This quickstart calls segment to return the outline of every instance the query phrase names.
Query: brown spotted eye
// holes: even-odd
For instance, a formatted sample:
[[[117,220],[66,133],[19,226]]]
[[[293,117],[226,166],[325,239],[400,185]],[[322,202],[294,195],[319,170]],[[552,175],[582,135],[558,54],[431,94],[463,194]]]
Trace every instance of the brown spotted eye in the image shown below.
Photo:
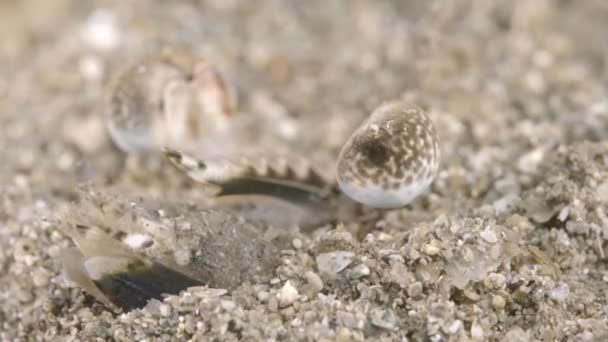
[[[343,147],[338,159],[336,177],[341,190],[354,200],[372,207],[387,208],[403,207],[428,188],[437,173],[439,163],[438,142],[432,122],[422,110],[408,107],[400,101],[395,101],[384,104],[375,110],[355,131]]]

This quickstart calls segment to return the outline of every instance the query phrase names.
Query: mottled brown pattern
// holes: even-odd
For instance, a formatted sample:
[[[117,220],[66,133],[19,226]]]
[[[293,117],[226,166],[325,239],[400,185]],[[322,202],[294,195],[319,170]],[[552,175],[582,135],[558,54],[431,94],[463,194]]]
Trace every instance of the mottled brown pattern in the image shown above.
[[[373,113],[370,117],[355,133],[346,144],[340,156],[338,163],[338,177],[344,180],[349,180],[361,185],[369,183],[380,185],[387,189],[395,189],[405,183],[410,183],[420,178],[429,178],[434,172],[438,160],[437,137],[432,123],[422,111],[417,109],[408,109],[400,102],[393,102],[382,106]]]

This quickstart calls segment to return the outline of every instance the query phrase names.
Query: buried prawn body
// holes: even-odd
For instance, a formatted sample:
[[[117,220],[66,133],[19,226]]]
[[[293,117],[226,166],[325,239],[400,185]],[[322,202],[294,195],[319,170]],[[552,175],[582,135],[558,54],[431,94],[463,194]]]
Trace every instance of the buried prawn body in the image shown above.
[[[422,110],[408,108],[403,102],[395,101],[382,104],[357,128],[344,145],[337,159],[335,181],[327,180],[309,166],[295,167],[283,158],[273,159],[269,158],[253,159],[206,158],[200,159],[170,148],[165,148],[164,153],[171,163],[190,178],[211,190],[211,197],[219,207],[231,207],[241,210],[244,202],[254,203],[255,211],[278,227],[291,224],[310,229],[332,221],[355,220],[363,207],[386,209],[404,207],[427,189],[437,174],[440,159],[437,136],[432,123]],[[206,284],[203,280],[195,279],[155,260],[137,254],[119,242],[101,234],[84,234],[76,230],[67,233],[79,248],[65,251],[64,266],[69,277],[103,303],[120,307],[126,310],[142,307],[152,298],[161,299],[163,294],[173,294],[192,286]]]
[[[408,204],[428,188],[437,174],[440,156],[437,136],[432,122],[422,110],[407,108],[402,101],[393,101],[381,105],[357,128],[344,145],[338,157],[335,177],[337,184],[323,180],[311,169],[300,175],[288,166],[276,167],[275,163],[267,161],[262,169],[254,167],[252,162],[245,159],[237,162],[226,160],[200,160],[175,150],[165,149],[165,154],[174,165],[195,181],[216,187],[215,197],[241,195],[264,195],[302,206],[310,205],[327,208],[328,202],[344,195],[364,206],[383,209],[400,208]]]
[[[171,267],[148,257],[131,249],[126,245],[115,239],[98,227],[81,225],[67,225],[63,230],[76,243],[76,248],[69,248],[63,251],[62,258],[65,273],[70,280],[74,281],[100,302],[110,308],[117,308],[128,310],[145,306],[150,299],[161,299],[164,294],[178,293],[190,287],[203,285],[202,282]]]

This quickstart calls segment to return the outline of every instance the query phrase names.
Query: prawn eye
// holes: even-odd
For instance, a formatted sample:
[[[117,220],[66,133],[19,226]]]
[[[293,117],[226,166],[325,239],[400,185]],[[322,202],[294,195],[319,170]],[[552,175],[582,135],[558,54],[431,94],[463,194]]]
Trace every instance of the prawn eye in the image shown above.
[[[389,152],[387,148],[380,143],[376,141],[370,141],[361,147],[362,152],[369,161],[374,165],[378,166],[382,166],[389,158]]]
[[[409,109],[401,102],[395,101],[382,105],[371,114],[351,136],[343,147],[338,159],[336,178],[342,191],[356,201],[372,207],[393,208],[405,206],[426,189],[432,182],[436,175],[439,163],[439,153],[437,137],[432,123],[423,111],[416,109]]]
[[[218,137],[222,136],[232,123],[237,104],[235,88],[216,66],[187,50],[179,49],[167,49],[141,60],[119,74],[110,90],[106,113],[106,123],[109,134],[116,145],[125,152],[136,154],[156,151],[164,146],[197,151],[216,148]]]

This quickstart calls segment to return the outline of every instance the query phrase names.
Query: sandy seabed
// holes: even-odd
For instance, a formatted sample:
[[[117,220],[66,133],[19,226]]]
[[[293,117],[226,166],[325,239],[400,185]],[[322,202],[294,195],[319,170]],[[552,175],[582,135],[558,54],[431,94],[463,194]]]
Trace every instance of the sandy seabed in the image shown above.
[[[425,1],[284,1],[206,0],[160,1],[3,0],[0,9],[0,340],[65,341],[297,340],[320,341],[608,341],[608,52],[608,6],[602,1]],[[361,121],[384,100],[399,98],[428,111],[441,140],[442,164],[436,180],[427,192],[404,209],[382,212],[374,222],[350,222],[321,226],[311,232],[281,231],[238,217],[197,207],[198,195],[164,164],[136,164],[114,147],[105,130],[103,115],[112,78],[120,69],[168,45],[185,46],[215,63],[233,80],[239,95],[239,113],[249,128],[238,135],[243,145],[282,154],[304,155],[329,174],[342,144]],[[118,207],[132,217],[150,220],[162,209],[171,225],[200,230],[201,240],[175,239],[173,247],[204,259],[210,287],[197,287],[129,312],[112,312],[63,276],[60,253],[73,244],[60,230],[61,219],[85,217],[100,204]],[[104,222],[124,222],[108,216]]]

